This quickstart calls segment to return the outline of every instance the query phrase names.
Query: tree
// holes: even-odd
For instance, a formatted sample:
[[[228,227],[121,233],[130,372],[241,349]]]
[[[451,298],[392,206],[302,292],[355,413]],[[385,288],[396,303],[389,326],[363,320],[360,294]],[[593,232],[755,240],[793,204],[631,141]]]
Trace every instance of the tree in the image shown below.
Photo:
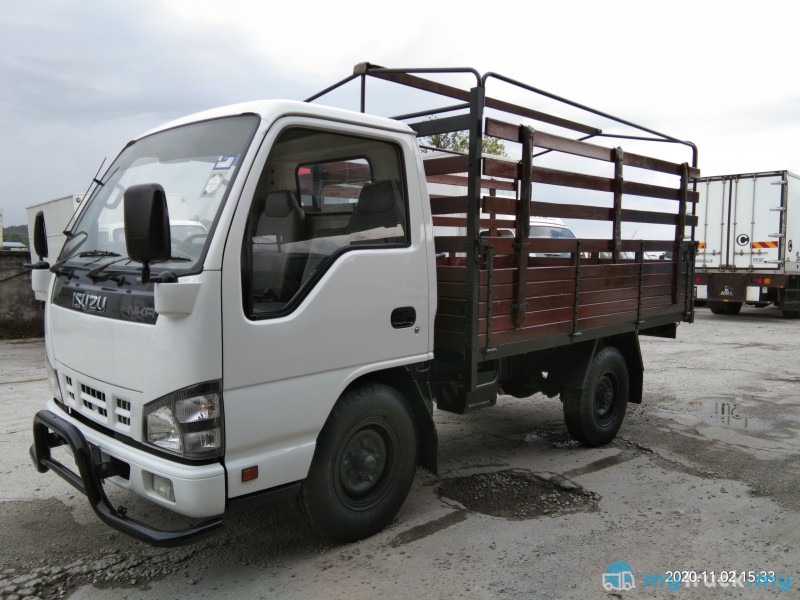
[[[29,242],[27,229],[27,225],[20,225],[18,226],[11,226],[3,228],[3,233],[2,240],[8,242],[21,242],[27,246]]]
[[[428,146],[432,146],[439,149],[460,152],[464,152],[468,151],[469,145],[469,136],[467,131],[457,131],[448,133],[434,134],[425,138],[423,143]],[[499,140],[495,138],[484,136],[482,140],[482,153],[499,156],[506,156],[504,144]],[[423,148],[423,152],[427,152],[431,150]]]

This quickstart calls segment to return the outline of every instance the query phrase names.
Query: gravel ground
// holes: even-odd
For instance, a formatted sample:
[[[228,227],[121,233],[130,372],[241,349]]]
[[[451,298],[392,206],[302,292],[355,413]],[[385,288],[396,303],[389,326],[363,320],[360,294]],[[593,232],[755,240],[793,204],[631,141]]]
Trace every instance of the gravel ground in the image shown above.
[[[617,441],[603,448],[585,448],[570,439],[563,425],[559,401],[538,396],[524,400],[502,397],[496,407],[466,416],[437,413],[440,447],[438,476],[420,470],[405,506],[386,531],[355,544],[332,545],[314,536],[287,500],[265,505],[233,506],[223,533],[194,545],[175,549],[150,548],[107,528],[95,517],[84,498],[56,476],[36,474],[28,457],[32,416],[47,396],[42,341],[0,342],[0,421],[2,457],[0,461],[0,599],[195,598],[573,598],[642,597],[738,598],[795,597],[800,586],[800,465],[800,373],[797,368],[799,321],[783,320],[775,309],[744,309],[738,317],[714,316],[700,307],[696,324],[680,326],[677,340],[641,338],[646,368],[644,404],[631,407]],[[176,527],[181,520],[112,488],[111,497],[148,521]],[[635,588],[629,591],[603,590],[603,574],[621,560],[631,566]],[[701,578],[698,586],[671,590],[666,574],[673,570]],[[774,571],[767,589],[746,584],[750,572]]]

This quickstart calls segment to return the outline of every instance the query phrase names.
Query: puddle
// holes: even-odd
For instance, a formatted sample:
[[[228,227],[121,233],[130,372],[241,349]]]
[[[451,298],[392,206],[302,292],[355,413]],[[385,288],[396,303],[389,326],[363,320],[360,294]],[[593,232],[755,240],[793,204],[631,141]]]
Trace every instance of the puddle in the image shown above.
[[[699,417],[704,421],[712,425],[755,433],[771,432],[775,429],[769,421],[748,415],[745,409],[737,403],[738,398],[708,398],[700,400],[700,412]]]
[[[471,511],[512,520],[524,520],[547,516],[556,516],[569,513],[593,511],[597,509],[600,496],[585,490],[579,485],[565,478],[554,475],[548,479],[525,471],[514,469],[452,478],[443,480],[439,488],[439,495],[456,501]]]

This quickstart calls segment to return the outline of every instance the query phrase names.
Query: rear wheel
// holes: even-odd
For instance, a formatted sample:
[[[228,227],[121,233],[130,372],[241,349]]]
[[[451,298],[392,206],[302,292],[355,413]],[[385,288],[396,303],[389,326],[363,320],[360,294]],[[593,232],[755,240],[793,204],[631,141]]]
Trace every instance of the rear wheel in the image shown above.
[[[377,533],[389,523],[405,501],[415,475],[417,462],[417,437],[414,423],[404,399],[395,389],[381,384],[371,384],[346,392],[336,405],[318,439],[313,461],[298,498],[300,507],[313,527],[329,539],[340,542],[352,542]]]
[[[709,302],[708,305],[713,314],[737,315],[740,313],[742,306],[742,302]]]
[[[593,358],[588,370],[583,390],[564,390],[561,395],[566,426],[570,434],[576,439],[589,446],[601,446],[613,440],[622,424],[626,411],[629,393],[629,376],[626,362],[621,352],[615,347],[606,347],[599,351]]]

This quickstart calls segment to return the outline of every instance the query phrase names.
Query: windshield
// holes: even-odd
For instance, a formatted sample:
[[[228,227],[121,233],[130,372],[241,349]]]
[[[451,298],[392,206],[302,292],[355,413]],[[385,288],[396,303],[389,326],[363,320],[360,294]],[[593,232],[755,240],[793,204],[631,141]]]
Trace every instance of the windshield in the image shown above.
[[[539,225],[530,227],[530,236],[533,238],[552,238],[575,239],[575,236],[570,229],[565,227],[553,226],[546,226]]]
[[[115,268],[139,264],[127,258],[123,212],[124,191],[133,184],[159,183],[166,193],[172,244],[171,259],[154,266],[176,270],[188,270],[194,268],[202,255],[210,236],[211,229],[258,124],[259,118],[253,114],[190,124],[154,134],[141,139],[125,148],[107,172],[102,182],[70,231],[59,260],[94,265],[113,261]]]

